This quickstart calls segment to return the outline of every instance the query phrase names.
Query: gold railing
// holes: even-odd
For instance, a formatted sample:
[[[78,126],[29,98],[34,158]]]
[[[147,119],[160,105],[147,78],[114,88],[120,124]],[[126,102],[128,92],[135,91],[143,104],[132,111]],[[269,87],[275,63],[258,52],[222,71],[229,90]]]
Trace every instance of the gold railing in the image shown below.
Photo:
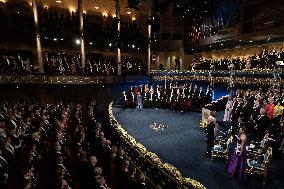
[[[187,188],[188,185],[190,188],[201,189],[206,189],[206,187],[202,184],[195,180],[191,178],[187,178],[183,177],[179,170],[171,164],[162,162],[160,158],[154,153],[147,150],[145,146],[138,142],[130,135],[127,132],[118,122],[114,116],[113,113],[112,108],[113,102],[111,102],[109,106],[109,117],[111,125],[124,141],[128,142],[135,151],[136,149],[138,153],[142,155],[142,157],[143,157],[161,170],[164,174],[169,176],[169,177],[175,179],[176,183],[182,186],[182,188]]]
[[[75,84],[106,84],[121,83],[123,82],[123,78],[119,76],[58,76],[38,75],[0,75],[0,84],[62,84],[66,85]]]

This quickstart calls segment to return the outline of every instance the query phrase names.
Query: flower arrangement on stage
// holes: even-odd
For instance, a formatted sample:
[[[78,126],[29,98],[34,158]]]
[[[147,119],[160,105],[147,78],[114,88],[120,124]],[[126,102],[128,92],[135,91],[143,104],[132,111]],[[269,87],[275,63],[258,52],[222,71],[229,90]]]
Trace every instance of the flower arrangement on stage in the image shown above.
[[[184,178],[178,169],[172,165],[168,163],[163,163],[160,159],[155,153],[151,152],[148,151],[146,147],[139,143],[131,136],[124,129],[117,121],[113,114],[112,107],[113,102],[111,102],[109,106],[109,116],[110,122],[113,128],[120,136],[124,140],[128,142],[132,147],[132,148],[137,150],[144,158],[149,160],[154,165],[161,169],[163,171],[171,177],[175,179],[177,183],[182,185],[181,189],[186,189],[188,185],[190,188],[201,189],[205,189],[206,187],[197,181],[193,179],[189,178]]]
[[[136,143],[135,148],[138,149],[144,156],[147,152],[147,149],[140,143]]]
[[[216,104],[221,101],[225,101],[224,100],[229,98],[229,95],[224,95],[226,96],[223,96],[215,101],[213,101],[210,103],[205,105],[205,107],[213,106],[213,104]]]
[[[146,158],[147,157],[157,164],[162,165],[162,163],[160,159],[155,153],[151,152],[147,152],[146,154]]]

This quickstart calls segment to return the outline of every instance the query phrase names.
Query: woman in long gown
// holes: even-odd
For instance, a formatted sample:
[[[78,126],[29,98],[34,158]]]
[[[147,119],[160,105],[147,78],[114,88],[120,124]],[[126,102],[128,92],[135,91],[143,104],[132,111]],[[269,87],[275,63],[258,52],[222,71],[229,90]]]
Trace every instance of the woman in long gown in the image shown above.
[[[239,134],[237,137],[238,141],[237,142],[237,146],[232,155],[231,156],[228,166],[227,171],[230,176],[241,181],[245,181],[246,177],[245,175],[246,163],[247,156],[246,151],[245,145],[247,140],[245,128],[241,127],[239,129]]]

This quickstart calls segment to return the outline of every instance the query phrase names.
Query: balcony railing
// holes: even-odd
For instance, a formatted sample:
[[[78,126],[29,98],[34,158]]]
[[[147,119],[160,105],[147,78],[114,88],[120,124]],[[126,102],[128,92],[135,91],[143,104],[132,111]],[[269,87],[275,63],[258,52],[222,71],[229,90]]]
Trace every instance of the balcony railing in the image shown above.
[[[104,84],[118,84],[123,83],[123,78],[120,76],[68,76],[57,76],[37,75],[0,75],[0,84],[62,84],[66,85],[75,84],[97,84],[95,85]]]

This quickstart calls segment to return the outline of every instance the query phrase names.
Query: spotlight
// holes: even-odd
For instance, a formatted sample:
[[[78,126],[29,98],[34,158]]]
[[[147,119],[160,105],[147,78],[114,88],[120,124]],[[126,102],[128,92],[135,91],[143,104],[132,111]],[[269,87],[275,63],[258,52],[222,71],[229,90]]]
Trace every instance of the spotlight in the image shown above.
[[[93,45],[93,43],[91,42],[88,44]]]
[[[223,46],[223,43],[221,43],[221,46]]]
[[[110,48],[112,45],[112,43],[109,43]]]
[[[61,42],[62,41],[65,39],[61,38]]]
[[[55,38],[52,40],[56,41],[59,39]]]
[[[132,48],[135,48],[135,45],[133,43]]]
[[[251,43],[254,41],[249,41]]]
[[[78,39],[76,39],[75,42],[78,46],[80,44],[80,40]]]

